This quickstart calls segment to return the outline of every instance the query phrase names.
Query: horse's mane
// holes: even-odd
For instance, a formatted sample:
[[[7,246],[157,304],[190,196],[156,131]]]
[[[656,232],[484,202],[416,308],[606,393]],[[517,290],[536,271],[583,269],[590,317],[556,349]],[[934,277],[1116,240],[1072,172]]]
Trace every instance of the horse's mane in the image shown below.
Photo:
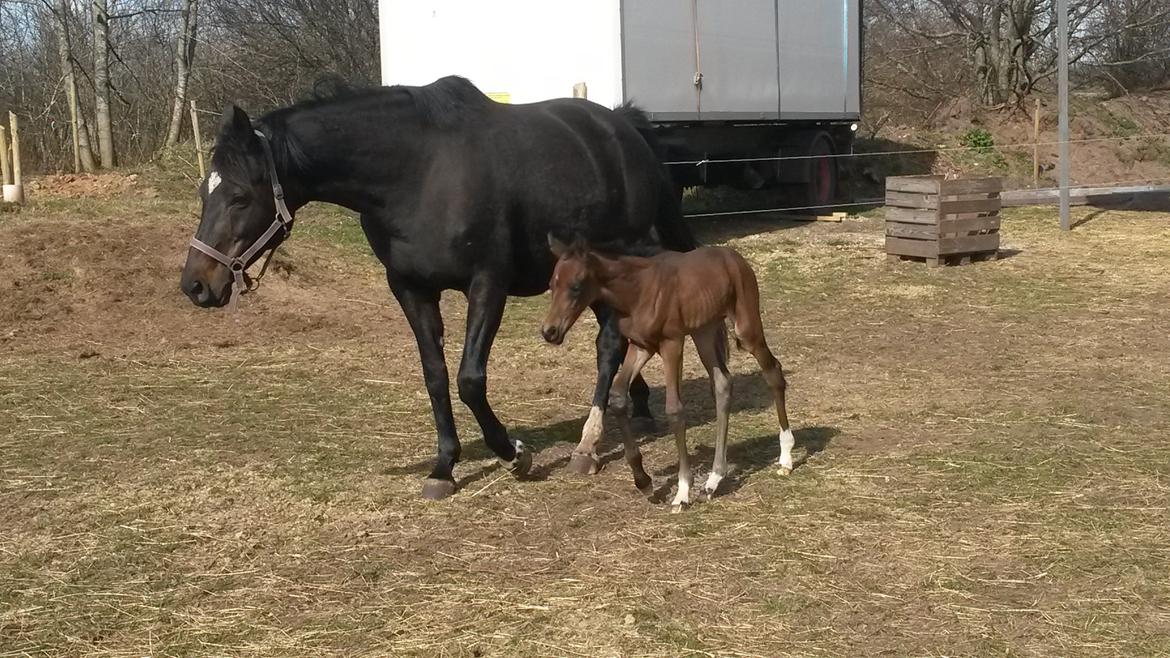
[[[390,86],[354,85],[339,76],[327,76],[318,80],[311,91],[299,101],[291,106],[271,113],[266,119],[294,112],[371,99],[385,99],[391,101],[405,101],[421,120],[432,125],[447,126],[461,123],[481,110],[492,101],[468,80],[458,76],[446,76],[424,86],[394,85]]]
[[[292,105],[274,110],[261,117],[256,123],[272,140],[273,154],[279,168],[283,170],[303,170],[309,166],[308,158],[296,140],[289,139],[287,126],[291,116],[298,113],[348,105],[379,99],[415,112],[422,123],[446,128],[464,123],[491,101],[468,80],[457,76],[447,76],[425,86],[389,86],[355,85],[338,76],[327,76],[318,80],[310,91]],[[233,137],[220,134],[213,151],[213,161],[222,175],[238,180],[246,180],[264,172],[250,167],[247,151]]]

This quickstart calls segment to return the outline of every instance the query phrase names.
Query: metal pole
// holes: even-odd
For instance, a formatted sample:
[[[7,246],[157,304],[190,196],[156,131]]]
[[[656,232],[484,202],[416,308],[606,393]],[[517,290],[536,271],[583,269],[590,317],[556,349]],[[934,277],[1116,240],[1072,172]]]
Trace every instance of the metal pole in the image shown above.
[[[1059,110],[1059,175],[1060,197],[1060,226],[1063,231],[1070,230],[1070,165],[1069,142],[1069,77],[1068,46],[1069,37],[1068,0],[1057,0],[1058,24],[1058,61],[1059,65],[1058,80]]]

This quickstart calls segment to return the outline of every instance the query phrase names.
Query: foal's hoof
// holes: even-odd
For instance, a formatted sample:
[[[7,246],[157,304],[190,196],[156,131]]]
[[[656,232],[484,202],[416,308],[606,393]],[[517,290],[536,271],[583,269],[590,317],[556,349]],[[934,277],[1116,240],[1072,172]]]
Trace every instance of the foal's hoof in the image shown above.
[[[532,453],[525,449],[519,452],[513,462],[509,465],[504,465],[515,477],[523,477],[528,474],[532,466],[533,460]]]
[[[452,481],[433,478],[427,478],[424,482],[422,492],[422,497],[427,500],[437,501],[447,498],[454,494],[456,490],[456,484]]]
[[[600,468],[598,460],[591,455],[580,453],[574,453],[571,458],[568,465],[568,469],[571,473],[581,475],[593,475],[599,472]]]
[[[645,416],[634,416],[630,418],[630,427],[633,432],[640,434],[654,434],[657,430],[656,422],[652,416],[647,415]]]

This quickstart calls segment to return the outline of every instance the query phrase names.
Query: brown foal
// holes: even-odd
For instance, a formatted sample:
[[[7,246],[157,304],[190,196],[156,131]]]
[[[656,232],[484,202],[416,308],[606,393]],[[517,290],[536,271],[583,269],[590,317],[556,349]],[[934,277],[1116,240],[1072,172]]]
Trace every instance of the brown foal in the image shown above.
[[[704,488],[707,496],[712,496],[727,473],[726,455],[731,382],[727,366],[728,354],[725,318],[732,321],[738,346],[754,355],[774,396],[780,431],[779,474],[791,474],[794,438],[789,426],[785,403],[786,384],[781,365],[767,346],[760,317],[758,281],[749,264],[733,249],[709,246],[685,253],[667,252],[651,257],[608,255],[593,250],[580,240],[568,246],[549,236],[550,247],[558,259],[550,284],[552,298],[549,312],[541,328],[544,339],[558,345],[585,308],[600,300],[618,313],[620,331],[631,343],[612,387],[610,403],[622,435],[626,458],[638,489],[649,496],[653,482],[642,466],[642,457],[630,430],[628,415],[630,383],[654,354],[662,355],[666,386],[666,411],[679,453],[678,488],[672,510],[680,511],[691,502],[692,477],[687,448],[680,388],[685,337],[690,336],[711,379],[717,413],[714,464]],[[588,445],[585,438],[574,452],[574,460],[588,459],[597,464],[595,436]]]

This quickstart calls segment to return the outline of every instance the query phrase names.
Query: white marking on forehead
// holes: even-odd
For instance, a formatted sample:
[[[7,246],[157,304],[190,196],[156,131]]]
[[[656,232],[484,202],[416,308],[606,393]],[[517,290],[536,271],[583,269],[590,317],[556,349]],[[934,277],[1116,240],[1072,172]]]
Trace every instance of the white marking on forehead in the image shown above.
[[[218,172],[213,170],[210,173],[207,180],[207,187],[209,196],[219,186],[222,180]]]

